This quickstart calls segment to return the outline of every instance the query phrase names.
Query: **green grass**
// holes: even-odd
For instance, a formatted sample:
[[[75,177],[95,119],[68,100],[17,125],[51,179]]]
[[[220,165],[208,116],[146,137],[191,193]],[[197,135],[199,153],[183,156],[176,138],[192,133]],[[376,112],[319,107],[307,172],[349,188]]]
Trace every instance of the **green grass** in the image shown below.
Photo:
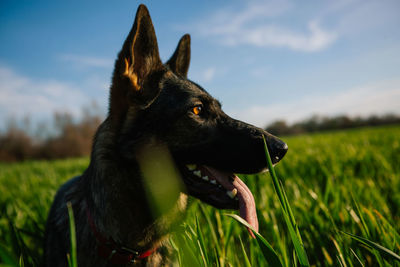
[[[300,235],[310,266],[400,266],[398,259],[400,247],[400,125],[390,127],[368,128],[283,138],[289,144],[289,151],[282,162],[275,167],[276,175],[282,183],[283,193],[278,197],[273,181],[268,173],[252,176],[239,175],[248,185],[255,197],[260,225],[260,233],[283,266],[301,266],[293,236]],[[81,173],[88,164],[88,158],[46,162],[29,162],[13,164],[0,164],[0,266],[40,266],[44,225],[51,201],[59,185],[71,177]],[[265,252],[267,245],[260,244],[260,240],[251,238],[246,228],[231,217],[224,214],[236,212],[217,210],[193,199],[186,219],[170,237],[172,246],[177,251],[175,262],[183,266],[267,266],[274,256]],[[292,222],[294,232],[289,230],[287,222]],[[287,199],[290,204],[280,204]]]

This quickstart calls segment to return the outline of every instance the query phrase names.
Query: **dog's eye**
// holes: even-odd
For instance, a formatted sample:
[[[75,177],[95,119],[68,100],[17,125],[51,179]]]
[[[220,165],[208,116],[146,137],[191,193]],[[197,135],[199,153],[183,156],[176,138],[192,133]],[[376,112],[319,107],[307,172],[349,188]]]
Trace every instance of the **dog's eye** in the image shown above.
[[[196,115],[200,115],[202,112],[202,105],[198,105],[192,108],[192,112]]]

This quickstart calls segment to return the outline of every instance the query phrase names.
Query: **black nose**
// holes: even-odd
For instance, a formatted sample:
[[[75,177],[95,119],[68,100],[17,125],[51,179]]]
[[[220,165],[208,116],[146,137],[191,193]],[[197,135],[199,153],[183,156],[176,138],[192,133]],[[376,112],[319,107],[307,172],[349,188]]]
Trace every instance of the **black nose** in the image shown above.
[[[280,161],[284,156],[287,152],[288,148],[288,145],[284,142],[281,140],[277,138],[276,138],[272,140],[269,145],[271,157],[272,161],[274,164]]]

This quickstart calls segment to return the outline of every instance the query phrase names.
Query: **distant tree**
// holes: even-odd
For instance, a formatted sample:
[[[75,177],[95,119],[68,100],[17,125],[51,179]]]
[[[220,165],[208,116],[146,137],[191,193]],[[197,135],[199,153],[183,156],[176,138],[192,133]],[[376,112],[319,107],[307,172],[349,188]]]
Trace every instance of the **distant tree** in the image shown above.
[[[54,123],[56,130],[59,134],[54,137],[51,137],[44,141],[39,151],[39,157],[48,159],[55,158],[62,158],[82,156],[90,154],[92,141],[93,137],[102,119],[102,118],[89,112],[83,112],[83,118],[78,122],[74,122],[71,114],[67,113],[56,113],[54,116]]]
[[[286,135],[291,133],[290,130],[289,126],[287,125],[286,121],[282,120],[279,120],[267,126],[266,130],[272,134],[277,135]]]
[[[33,157],[34,153],[34,146],[31,137],[27,135],[24,131],[17,127],[17,125],[13,123],[8,125],[6,132],[0,135],[0,161],[22,161]]]

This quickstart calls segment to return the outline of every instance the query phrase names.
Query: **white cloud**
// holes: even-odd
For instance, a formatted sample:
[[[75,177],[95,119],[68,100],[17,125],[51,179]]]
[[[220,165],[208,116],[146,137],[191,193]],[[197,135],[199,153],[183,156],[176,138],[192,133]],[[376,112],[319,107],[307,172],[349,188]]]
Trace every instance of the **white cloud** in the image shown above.
[[[297,33],[292,31],[278,26],[270,25],[264,25],[250,29],[245,29],[229,36],[226,36],[223,42],[230,45],[243,44],[248,44],[260,47],[269,47],[267,46],[284,47],[297,51],[312,52],[321,50],[327,47],[336,40],[337,36],[335,33],[330,33],[322,30],[316,21],[311,21],[308,26],[309,34]]]
[[[216,76],[217,72],[219,76],[220,75],[224,75],[222,74],[226,73],[226,68],[219,68],[217,71],[217,68],[213,66],[208,66],[210,67],[202,67],[198,69],[192,69],[191,74],[191,80],[195,81],[201,84],[204,83],[208,83],[213,81]]]
[[[337,22],[335,28],[337,32],[339,32],[341,36],[347,35],[356,39],[360,33],[370,33],[375,31],[378,29],[386,29],[396,24],[400,21],[398,16],[400,8],[399,1],[395,0],[376,1],[374,0],[340,0],[336,1],[330,1],[320,13],[319,18],[326,18],[333,17]]]
[[[86,56],[71,54],[64,54],[59,56],[59,59],[66,62],[69,62],[80,67],[94,67],[107,68],[111,68],[113,65],[113,61],[114,60],[105,58],[97,57]]]
[[[54,80],[44,80],[46,81],[35,80],[21,75],[6,67],[0,66],[0,117],[4,124],[5,118],[12,117],[20,118],[27,115],[33,118],[49,118],[54,111],[67,111],[75,115],[79,115],[82,105],[89,103],[90,99],[78,88],[70,84]]]
[[[308,96],[283,104],[281,100],[278,104],[266,106],[253,106],[244,110],[238,111],[231,114],[235,117],[261,127],[265,127],[269,123],[278,119],[283,119],[291,123],[308,117],[314,114],[331,116],[345,114],[352,116],[366,116],[374,114],[383,114],[391,112],[400,113],[400,80],[393,80],[373,84],[369,84],[350,89],[342,92],[332,93],[328,95]]]
[[[217,11],[214,15],[210,16],[206,19],[202,19],[197,26],[202,34],[207,37],[211,36],[217,38],[218,42],[225,45],[251,45],[259,47],[283,47],[298,51],[311,52],[323,50],[334,42],[338,36],[335,32],[324,30],[316,19],[304,22],[307,27],[305,32],[295,31],[271,22],[272,18],[284,16],[286,12],[292,6],[287,2],[280,2],[270,1],[268,2],[248,2],[248,5],[240,11],[224,10]]]

